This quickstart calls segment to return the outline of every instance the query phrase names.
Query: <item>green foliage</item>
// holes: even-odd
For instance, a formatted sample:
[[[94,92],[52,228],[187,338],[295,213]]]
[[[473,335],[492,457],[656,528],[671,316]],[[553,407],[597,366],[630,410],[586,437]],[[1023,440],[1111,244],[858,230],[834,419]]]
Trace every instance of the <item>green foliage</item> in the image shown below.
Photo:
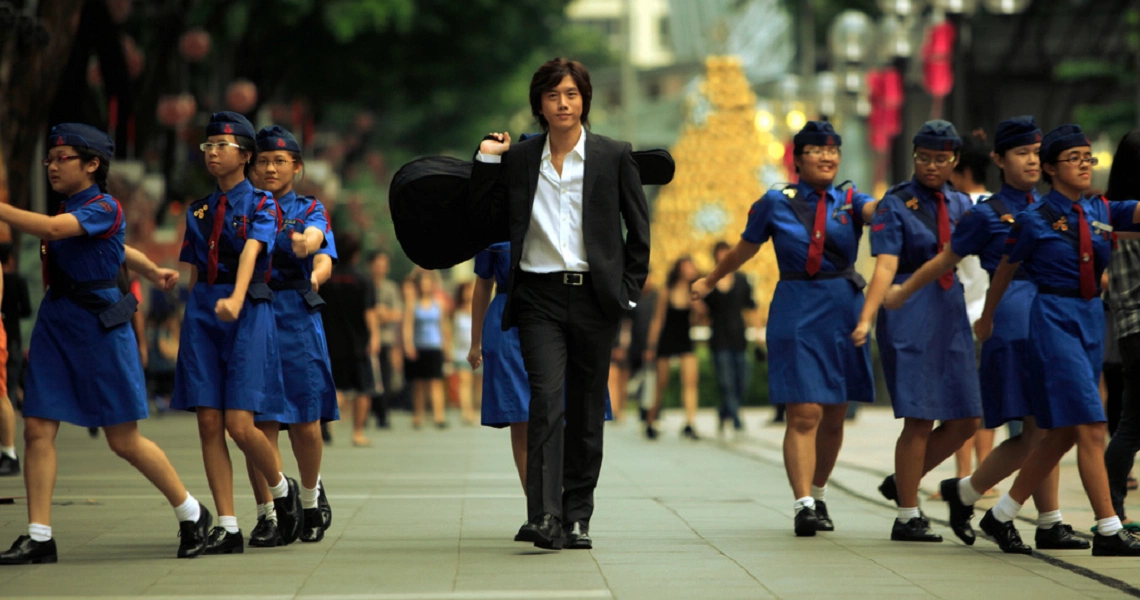
[[[402,32],[410,25],[414,12],[414,6],[411,0],[334,0],[322,2],[324,21],[335,39],[341,43],[349,42],[358,35],[375,31],[383,31],[390,27]]]

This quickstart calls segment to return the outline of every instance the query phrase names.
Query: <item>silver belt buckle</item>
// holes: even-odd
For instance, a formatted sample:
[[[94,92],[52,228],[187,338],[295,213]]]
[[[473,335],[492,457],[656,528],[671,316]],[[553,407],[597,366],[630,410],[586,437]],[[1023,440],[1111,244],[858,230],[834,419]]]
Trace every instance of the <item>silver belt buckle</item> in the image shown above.
[[[584,284],[583,275],[580,273],[563,273],[563,282],[565,285],[580,286]]]

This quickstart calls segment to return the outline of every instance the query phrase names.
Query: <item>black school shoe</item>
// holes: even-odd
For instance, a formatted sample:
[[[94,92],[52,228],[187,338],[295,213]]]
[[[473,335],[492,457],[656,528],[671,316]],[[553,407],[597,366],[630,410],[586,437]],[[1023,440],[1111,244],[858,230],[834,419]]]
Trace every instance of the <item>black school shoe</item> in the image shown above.
[[[29,535],[23,535],[18,537],[9,550],[0,554],[0,565],[20,565],[54,563],[58,561],[56,546],[54,539],[43,542],[33,541]]]
[[[1072,526],[1060,522],[1049,528],[1037,528],[1035,535],[1035,547],[1039,550],[1067,550],[1074,549],[1085,550],[1090,548],[1090,543],[1074,534]]]
[[[318,482],[319,484],[318,504],[322,517],[322,527],[327,530],[331,526],[332,516],[331,506],[328,501],[325,491],[323,480]]]
[[[18,458],[14,458],[4,454],[0,454],[0,477],[7,476],[14,476],[20,474],[21,470]]]
[[[794,532],[797,537],[808,537],[815,536],[817,531],[818,519],[817,514],[813,508],[802,507],[796,514],[794,520]]]
[[[299,496],[299,485],[295,479],[287,477],[288,491],[287,496],[273,499],[277,517],[277,527],[285,544],[290,544],[297,540],[300,535],[303,522],[302,508]]]
[[[210,532],[206,546],[203,555],[242,554],[244,551],[244,539],[240,530],[236,533],[228,533],[224,527],[216,526]]]
[[[538,540],[538,534],[536,525],[528,521],[521,526],[514,538],[514,542],[523,542],[532,543]]]
[[[1004,553],[1032,555],[1032,549],[1022,541],[1020,535],[1012,521],[1003,523],[997,520],[991,509],[986,512],[979,525],[984,532],[996,542]]]
[[[588,524],[581,522],[575,522],[568,531],[565,532],[565,542],[564,547],[568,549],[592,549],[592,540],[589,535]]]
[[[286,545],[279,531],[276,521],[268,519],[265,515],[258,517],[257,524],[251,532],[249,542],[250,547],[274,547]]]
[[[199,503],[200,515],[198,521],[181,521],[179,525],[179,532],[180,542],[177,554],[177,558],[193,558],[202,554],[206,547],[212,522],[212,516],[208,509]]]
[[[1092,556],[1116,556],[1133,557],[1140,556],[1140,540],[1125,528],[1113,535],[1095,535],[1092,550]]]
[[[835,530],[834,524],[830,518],[825,502],[821,500],[816,500],[814,509],[817,517],[816,531],[830,532]]]
[[[958,489],[959,481],[958,477],[941,481],[940,490],[943,499],[949,506],[949,517],[951,528],[955,535],[967,545],[973,545],[976,540],[976,534],[970,522],[974,514],[973,505],[968,505],[962,502]]]
[[[920,514],[920,516],[912,518],[905,523],[899,522],[896,517],[892,528],[891,537],[891,541],[918,542],[943,542],[942,536],[931,529],[929,521],[926,517]]]
[[[320,542],[323,538],[325,533],[325,529],[323,525],[323,518],[319,508],[312,508],[310,509],[303,509],[303,520],[300,538],[302,542],[311,543]]]
[[[898,504],[898,496],[896,479],[894,473],[886,477],[878,488],[881,494],[888,500]]]

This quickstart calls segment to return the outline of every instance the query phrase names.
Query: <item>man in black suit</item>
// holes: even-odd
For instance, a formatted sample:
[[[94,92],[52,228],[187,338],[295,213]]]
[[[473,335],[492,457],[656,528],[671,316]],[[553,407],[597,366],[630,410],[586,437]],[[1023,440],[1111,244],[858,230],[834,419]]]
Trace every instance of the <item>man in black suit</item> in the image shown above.
[[[473,225],[493,229],[499,241],[511,241],[511,268],[503,330],[517,325],[531,392],[528,432],[527,477],[528,523],[517,538],[548,549],[593,547],[588,531],[594,503],[593,498],[602,460],[604,414],[610,352],[623,312],[635,306],[647,275],[650,251],[648,211],[631,145],[586,131],[592,93],[588,71],[581,63],[558,58],[541,65],[530,84],[531,111],[546,133],[511,146],[509,133],[494,133],[482,142],[472,172],[468,213]]]

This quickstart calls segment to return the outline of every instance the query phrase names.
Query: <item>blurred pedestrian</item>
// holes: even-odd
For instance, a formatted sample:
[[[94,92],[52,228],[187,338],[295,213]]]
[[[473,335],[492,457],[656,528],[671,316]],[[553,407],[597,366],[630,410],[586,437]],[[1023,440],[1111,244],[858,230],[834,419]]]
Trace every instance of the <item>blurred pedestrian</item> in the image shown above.
[[[704,299],[708,311],[711,328],[709,346],[713,359],[721,395],[718,411],[718,432],[723,433],[726,423],[730,422],[734,430],[739,433],[744,429],[738,411],[748,394],[750,378],[749,359],[747,355],[746,316],[754,314],[757,308],[752,287],[745,276],[730,272],[720,279]],[[732,249],[724,240],[715,245],[713,252],[715,264],[720,264]]]
[[[412,385],[413,401],[413,427],[422,427],[426,403],[431,403],[433,421],[438,429],[447,427],[443,380],[443,363],[450,358],[451,344],[451,325],[445,317],[445,307],[436,292],[440,289],[437,273],[418,269],[411,276],[409,284],[405,289],[404,349],[407,378]]]
[[[657,423],[665,392],[671,373],[673,359],[680,362],[681,400],[685,415],[685,425],[680,435],[695,441],[700,439],[695,427],[698,398],[699,365],[691,336],[691,329],[695,320],[704,310],[703,302],[691,298],[690,286],[700,277],[690,257],[682,257],[675,262],[667,278],[665,291],[659,296],[655,318],[650,330],[647,361],[656,361],[657,378],[655,402],[648,415],[646,426],[646,436],[652,440],[658,437]]]

